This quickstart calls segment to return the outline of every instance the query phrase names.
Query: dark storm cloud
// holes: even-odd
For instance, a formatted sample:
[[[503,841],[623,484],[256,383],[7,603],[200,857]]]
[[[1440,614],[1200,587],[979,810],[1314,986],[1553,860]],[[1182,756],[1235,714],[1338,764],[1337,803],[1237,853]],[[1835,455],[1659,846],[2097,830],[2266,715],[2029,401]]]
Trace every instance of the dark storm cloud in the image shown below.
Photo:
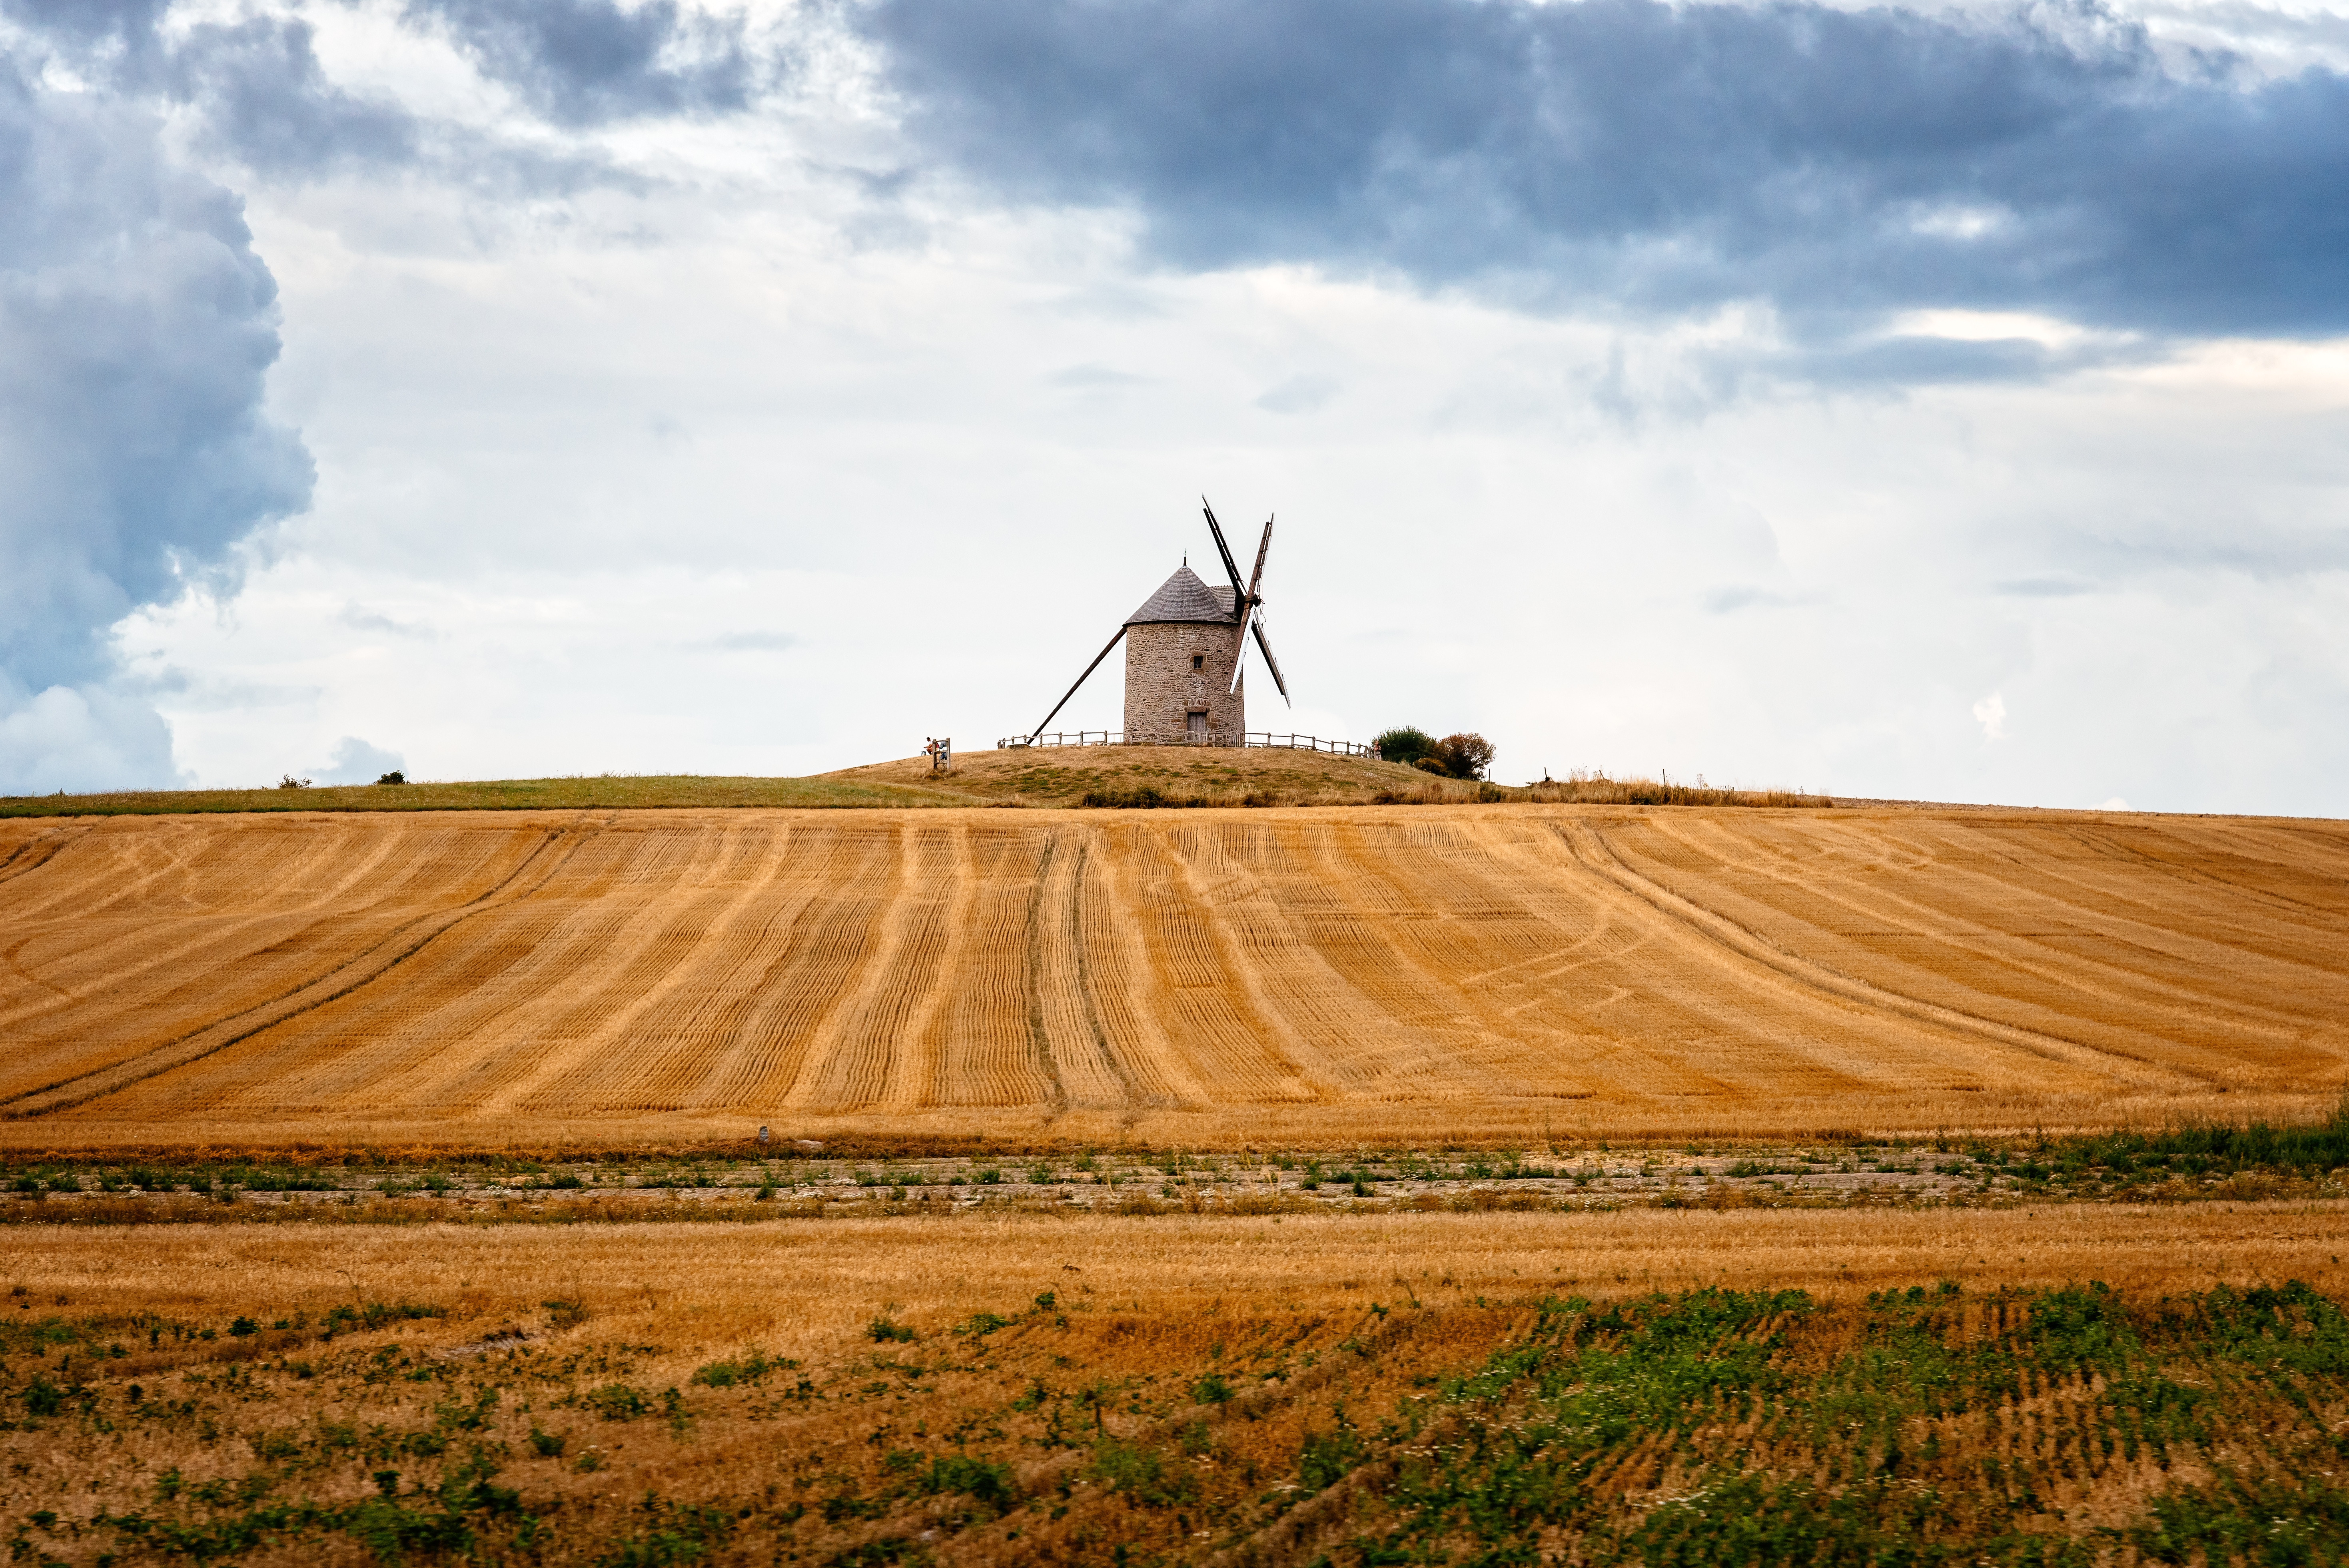
[[[861,23],[883,47],[916,134],[939,160],[1023,199],[1134,206],[1160,260],[1188,267],[1297,260],[1566,301],[1599,298],[1667,312],[1758,297],[1787,313],[1811,338],[1837,339],[1897,309],[1924,306],[2043,310],[2114,328],[2168,334],[2333,334],[2349,325],[2349,80],[2323,69],[2272,82],[2237,78],[2225,60],[2165,66],[2140,30],[2088,7],[2043,7],[1985,21],[1790,4],[1750,7],[1607,0],[1538,5],[1495,0],[882,0]],[[1948,351],[1956,361],[1874,368],[1967,378],[2032,373],[2041,356],[2015,345]]]
[[[631,6],[596,0],[411,0],[410,16],[439,20],[485,74],[515,88],[537,111],[558,123],[578,125],[639,117],[739,111],[748,106],[760,84],[763,67],[745,46],[740,20],[688,15],[672,0],[651,0]]]
[[[159,32],[169,5],[161,0],[0,0],[0,11],[26,28],[36,44],[120,98],[170,101],[194,108],[208,146],[264,173],[304,177],[356,166],[426,165],[482,188],[543,191],[595,181],[601,171],[590,161],[490,142],[453,127],[421,122],[398,106],[357,96],[329,79],[316,57],[312,26],[299,18],[263,14]],[[603,0],[410,0],[409,24],[444,32],[485,76],[513,88],[529,108],[549,121],[574,127],[642,117],[740,112],[777,74],[777,63],[745,47],[740,21],[688,14],[671,0],[626,7]]]
[[[279,352],[275,283],[254,251],[237,199],[175,164],[160,147],[157,124],[144,110],[38,86],[19,62],[0,54],[0,470],[9,477],[0,494],[0,709],[12,746],[99,744],[136,730],[135,754],[152,761],[152,711],[76,697],[27,707],[35,694],[102,681],[112,672],[108,630],[133,609],[175,598],[189,582],[228,573],[231,547],[261,522],[306,505],[313,470],[299,439],[262,415],[263,377]],[[0,746],[0,779],[17,773],[23,758]]]
[[[341,166],[409,161],[418,154],[419,127],[403,110],[357,98],[328,81],[315,53],[312,28],[300,19],[254,15],[233,24],[202,23],[168,37],[157,30],[169,5],[160,0],[0,0],[0,12],[26,29],[36,48],[62,57],[119,101],[166,100],[193,107],[212,150],[222,150],[258,170],[311,176]]]
[[[419,128],[406,112],[350,95],[327,80],[316,56],[310,26],[301,21],[255,17],[233,25],[203,25],[194,27],[172,51],[165,72],[172,96],[199,107],[212,137],[239,160],[259,170],[313,175],[339,165],[409,162],[418,155]]]
[[[155,49],[157,26],[171,0],[7,0],[0,5],[0,13],[57,41],[83,51],[103,51],[140,57]]]

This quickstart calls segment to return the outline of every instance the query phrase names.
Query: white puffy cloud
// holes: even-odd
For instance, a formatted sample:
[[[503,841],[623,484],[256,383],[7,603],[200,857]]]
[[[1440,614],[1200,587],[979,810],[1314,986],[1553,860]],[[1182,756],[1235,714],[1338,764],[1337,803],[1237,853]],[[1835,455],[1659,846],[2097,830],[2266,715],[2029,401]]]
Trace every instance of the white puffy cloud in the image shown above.
[[[114,672],[110,629],[134,609],[176,598],[193,583],[231,583],[233,542],[307,500],[312,470],[298,440],[262,413],[263,377],[277,351],[275,284],[254,251],[236,197],[172,158],[152,113],[97,92],[57,89],[42,79],[36,59],[0,48],[0,469],[8,479],[0,491],[0,777],[16,782],[119,785],[171,780],[170,739],[154,708],[109,683]]]
[[[316,783],[338,785],[371,784],[388,773],[406,769],[402,755],[373,745],[358,737],[346,735],[336,743],[328,764],[312,770],[311,776]]]
[[[1993,693],[1971,705],[1971,715],[1982,727],[1985,739],[1994,741],[2005,738],[2006,707],[2002,695]]]
[[[166,785],[181,781],[174,776],[170,730],[151,705],[98,686],[53,686],[31,695],[0,676],[0,794],[77,793],[121,788],[130,784]]]

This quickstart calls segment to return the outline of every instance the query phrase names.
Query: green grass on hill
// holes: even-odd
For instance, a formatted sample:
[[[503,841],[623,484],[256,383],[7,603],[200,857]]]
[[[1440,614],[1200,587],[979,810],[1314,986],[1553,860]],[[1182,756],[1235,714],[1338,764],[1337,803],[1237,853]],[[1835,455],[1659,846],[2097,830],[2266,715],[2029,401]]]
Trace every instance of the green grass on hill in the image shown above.
[[[963,752],[951,774],[934,779],[924,758],[903,758],[802,779],[638,775],[359,786],[102,792],[0,798],[0,819],[234,812],[472,810],[784,807],[812,809],[999,807],[1093,808],[1486,804],[1506,803],[1826,807],[1827,798],[1783,792],[1694,789],[1644,781],[1583,779],[1516,787],[1436,777],[1363,758],[1289,749],[1099,747]]]
[[[533,779],[364,786],[104,792],[93,794],[0,797],[0,818],[283,811],[371,811],[779,807],[802,808],[961,807],[992,804],[958,791],[916,785],[812,779],[609,775]]]

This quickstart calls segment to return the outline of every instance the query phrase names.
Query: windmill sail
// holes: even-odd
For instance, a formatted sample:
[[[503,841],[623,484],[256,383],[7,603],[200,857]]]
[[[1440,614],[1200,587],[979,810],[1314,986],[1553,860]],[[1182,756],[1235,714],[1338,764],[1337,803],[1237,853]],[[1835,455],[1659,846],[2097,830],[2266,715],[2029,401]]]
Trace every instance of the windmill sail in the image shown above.
[[[1234,614],[1237,614],[1246,593],[1233,556],[1211,505],[1203,498],[1203,509],[1222,562],[1226,570],[1235,595]]]
[[[1031,743],[1045,728],[1125,634],[1126,628],[1123,624],[1106,645],[1053,708],[1037,727],[1029,738]]]
[[[1252,628],[1257,645],[1285,704],[1293,707],[1279,667],[1270,646],[1262,617],[1258,614]]]
[[[1261,603],[1260,589],[1272,531],[1274,520],[1268,516],[1260,542],[1248,586],[1244,593],[1239,593],[1235,580],[1238,628],[1236,639],[1232,678],[1228,690],[1236,693],[1241,679],[1251,617]]]

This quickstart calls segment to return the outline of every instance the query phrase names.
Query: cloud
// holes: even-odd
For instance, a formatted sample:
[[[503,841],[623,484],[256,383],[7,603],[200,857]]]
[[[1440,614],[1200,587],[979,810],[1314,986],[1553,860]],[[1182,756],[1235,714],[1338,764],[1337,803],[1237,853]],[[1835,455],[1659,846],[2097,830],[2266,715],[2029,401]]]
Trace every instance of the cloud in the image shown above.
[[[0,794],[76,793],[140,784],[174,783],[171,734],[163,719],[147,704],[100,686],[76,688],[57,685],[34,695],[0,673]]]
[[[800,639],[789,634],[750,631],[722,634],[708,639],[699,645],[714,651],[730,653],[789,651],[800,645]]]
[[[1972,705],[1971,713],[1975,720],[1982,726],[1985,739],[1993,741],[2004,739],[2004,724],[2007,713],[2002,695],[1994,693]]]
[[[257,6],[232,22],[208,20],[166,26],[169,1],[0,0],[0,14],[23,27],[19,48],[32,59],[63,63],[70,77],[117,101],[189,109],[190,148],[206,158],[230,160],[264,179],[316,180],[341,173],[419,170],[493,198],[573,193],[595,186],[638,187],[644,182],[599,149],[551,144],[534,127],[490,129],[412,111],[393,100],[353,91],[330,77],[319,57],[311,22]],[[445,32],[482,73],[514,86],[526,107],[568,128],[659,111],[698,112],[749,107],[749,95],[716,91],[712,72],[750,72],[762,83],[778,76],[774,63],[741,53],[739,24],[690,19],[657,5],[611,15],[643,35],[653,52],[634,84],[616,59],[575,58],[576,18],[595,5],[533,9],[500,32],[490,7],[473,7],[450,21],[419,0],[407,15],[411,27]],[[733,64],[706,58],[709,38],[732,38]]]
[[[1308,413],[1316,411],[1329,404],[1340,389],[1340,383],[1330,376],[1305,374],[1289,378],[1254,399],[1255,407],[1277,413]]]
[[[162,77],[171,97],[199,108],[210,140],[250,166],[271,172],[315,175],[343,166],[405,163],[418,157],[423,130],[404,109],[356,97],[326,79],[314,49],[312,28],[298,19],[250,17],[233,25],[205,24],[192,27],[172,51]]]
[[[124,57],[141,61],[157,47],[157,24],[169,7],[170,0],[0,0],[0,13],[25,26],[48,34],[84,55]]]
[[[705,115],[739,111],[748,106],[774,69],[747,48],[742,19],[685,11],[673,0],[648,0],[626,7],[610,0],[411,0],[409,15],[440,25],[484,74],[512,88],[537,111],[557,123],[576,126],[653,116]]]
[[[1094,364],[1079,364],[1064,367],[1045,377],[1049,385],[1064,389],[1089,390],[1107,389],[1146,385],[1151,378]]]
[[[419,127],[396,106],[361,99],[328,81],[316,54],[312,26],[297,17],[250,15],[233,23],[202,22],[167,33],[160,28],[169,0],[0,0],[0,12],[25,27],[30,43],[70,64],[78,74],[118,98],[166,99],[197,108],[202,141],[257,169],[314,174],[339,165],[404,160],[415,157]]]
[[[1716,615],[1732,614],[1749,608],[1788,608],[1808,605],[1817,602],[1816,595],[1783,593],[1748,584],[1724,586],[1707,594],[1702,602],[1707,613]]]
[[[0,497],[0,777],[69,766],[81,784],[149,782],[169,778],[169,740],[150,708],[101,690],[116,671],[109,630],[135,608],[171,601],[195,583],[226,590],[236,579],[231,548],[259,524],[307,504],[313,468],[300,439],[262,414],[263,378],[278,353],[276,289],[231,193],[178,166],[161,149],[156,121],[139,108],[38,84],[16,59],[0,54],[0,471],[8,477]]]
[[[397,620],[354,600],[347,603],[335,619],[338,624],[355,630],[370,631],[409,638],[431,639],[438,634],[429,625]]]
[[[2063,577],[2032,577],[2003,580],[1992,584],[1993,592],[2002,595],[2030,598],[2058,598],[2072,597],[2095,592],[2095,584],[2075,579]]]
[[[324,784],[372,784],[384,774],[406,769],[402,755],[378,747],[357,737],[345,736],[336,744],[329,764],[312,772],[317,782]]]
[[[1606,303],[1670,315],[1762,300],[1806,342],[1832,342],[1915,307],[2033,311],[2131,333],[2323,335],[2349,328],[2349,79],[2323,67],[2263,80],[2220,55],[2166,65],[2143,30],[2081,0],[1982,17],[1805,3],[1740,5],[1599,0],[1559,5],[1513,0],[884,0],[861,15],[932,161],[1025,201],[1133,208],[1154,260],[1186,269],[1298,262],[1438,286],[1468,284],[1527,304]],[[1847,373],[1877,378],[1978,379],[2044,375],[2050,351],[2033,344],[1893,341]]]

